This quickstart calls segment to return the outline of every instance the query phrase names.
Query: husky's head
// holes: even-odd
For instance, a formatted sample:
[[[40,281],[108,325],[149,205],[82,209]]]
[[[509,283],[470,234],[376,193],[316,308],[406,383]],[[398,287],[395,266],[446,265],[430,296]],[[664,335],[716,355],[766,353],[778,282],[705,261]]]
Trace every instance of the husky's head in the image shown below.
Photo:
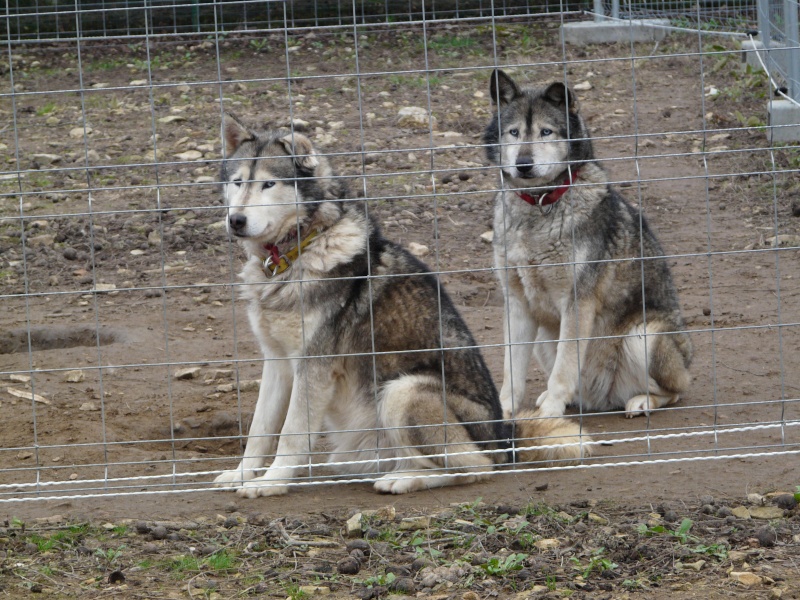
[[[495,70],[491,76],[490,93],[497,110],[483,135],[489,160],[501,167],[504,175],[515,188],[546,186],[565,171],[570,162],[579,167],[580,161],[592,159],[592,150],[587,131],[578,111],[577,101],[573,92],[560,81],[541,89],[521,88],[502,70]]]
[[[326,200],[339,196],[336,182],[332,180],[330,167],[325,157],[318,155],[309,139],[300,133],[284,130],[261,132],[250,129],[233,116],[226,113],[223,120],[223,135],[226,158],[222,165],[221,179],[225,201],[228,208],[227,229],[230,234],[242,241],[259,245],[274,244],[294,238],[313,222],[325,225],[333,219],[340,208]]]

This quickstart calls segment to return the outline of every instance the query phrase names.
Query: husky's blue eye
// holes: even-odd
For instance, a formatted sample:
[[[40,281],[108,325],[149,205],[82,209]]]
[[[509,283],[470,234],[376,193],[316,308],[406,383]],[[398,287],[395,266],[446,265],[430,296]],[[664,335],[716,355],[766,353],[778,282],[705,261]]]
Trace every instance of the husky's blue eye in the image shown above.
[[[265,189],[267,189],[272,187],[277,183],[274,181],[264,181],[262,185],[262,190]]]
[[[515,128],[510,130],[509,129],[509,134],[513,136],[514,137],[518,137],[519,135],[519,130]]]
[[[548,136],[552,134],[553,133],[552,130],[545,128],[541,130],[541,135],[544,136]]]

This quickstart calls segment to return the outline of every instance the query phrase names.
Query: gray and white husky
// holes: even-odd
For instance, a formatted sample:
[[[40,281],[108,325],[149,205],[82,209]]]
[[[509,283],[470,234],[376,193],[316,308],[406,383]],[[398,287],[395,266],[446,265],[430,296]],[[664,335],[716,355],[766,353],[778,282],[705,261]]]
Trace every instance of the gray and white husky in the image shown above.
[[[364,201],[349,199],[325,157],[318,154],[307,137],[287,130],[255,131],[228,114],[222,123],[226,155],[221,178],[228,210],[227,229],[242,245],[248,258],[241,274],[243,295],[249,302],[248,318],[264,356],[262,381],[244,456],[239,466],[216,477],[216,483],[247,497],[282,494],[304,472],[319,435],[325,432],[332,462],[343,472],[377,476],[376,491],[399,494],[421,489],[468,483],[506,459],[511,427],[503,421],[498,395],[488,370],[464,321],[427,267],[402,248],[384,238],[375,222],[368,218]],[[588,453],[578,446],[580,429],[568,421],[529,420],[516,425],[517,444],[530,447],[516,455],[521,462],[572,460]],[[269,459],[273,459],[265,473],[259,476]]]
[[[491,77],[490,94],[497,111],[483,134],[489,160],[500,167],[501,183],[494,209],[494,264],[503,290],[506,313],[504,320],[506,350],[500,399],[504,412],[511,415],[525,405],[525,383],[532,353],[547,376],[547,388],[535,401],[541,417],[563,415],[567,406],[579,403],[584,410],[604,411],[624,408],[629,418],[675,402],[690,384],[691,341],[685,331],[677,294],[662,248],[642,215],[609,185],[607,175],[595,160],[591,141],[573,92],[560,81],[541,88],[520,88],[504,71],[496,70]]]

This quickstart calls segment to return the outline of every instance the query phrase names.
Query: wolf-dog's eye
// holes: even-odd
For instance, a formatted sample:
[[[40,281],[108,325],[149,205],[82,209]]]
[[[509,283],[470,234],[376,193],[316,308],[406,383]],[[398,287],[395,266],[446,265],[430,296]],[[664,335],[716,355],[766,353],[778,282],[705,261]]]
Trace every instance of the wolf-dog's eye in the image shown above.
[[[510,130],[509,129],[509,134],[514,137],[518,137],[519,135],[519,130],[515,128]]]
[[[242,180],[240,179],[235,179],[230,182],[233,184],[237,187],[240,187],[242,183]]]
[[[547,128],[543,128],[540,133],[544,137],[551,135],[553,133],[552,130],[551,130]]]
[[[262,185],[262,190],[264,190],[272,187],[275,186],[276,182],[274,181],[264,181]]]

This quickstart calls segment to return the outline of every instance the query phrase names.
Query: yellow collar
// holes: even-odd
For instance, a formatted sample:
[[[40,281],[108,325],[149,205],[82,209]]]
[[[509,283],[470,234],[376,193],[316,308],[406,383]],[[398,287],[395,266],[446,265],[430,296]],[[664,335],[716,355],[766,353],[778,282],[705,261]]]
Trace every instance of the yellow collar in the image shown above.
[[[273,277],[286,271],[299,256],[304,249],[317,237],[319,231],[315,229],[310,231],[306,237],[300,241],[300,243],[281,255],[276,245],[270,245],[265,248],[269,253],[263,262],[263,267],[265,272],[269,277]]]

